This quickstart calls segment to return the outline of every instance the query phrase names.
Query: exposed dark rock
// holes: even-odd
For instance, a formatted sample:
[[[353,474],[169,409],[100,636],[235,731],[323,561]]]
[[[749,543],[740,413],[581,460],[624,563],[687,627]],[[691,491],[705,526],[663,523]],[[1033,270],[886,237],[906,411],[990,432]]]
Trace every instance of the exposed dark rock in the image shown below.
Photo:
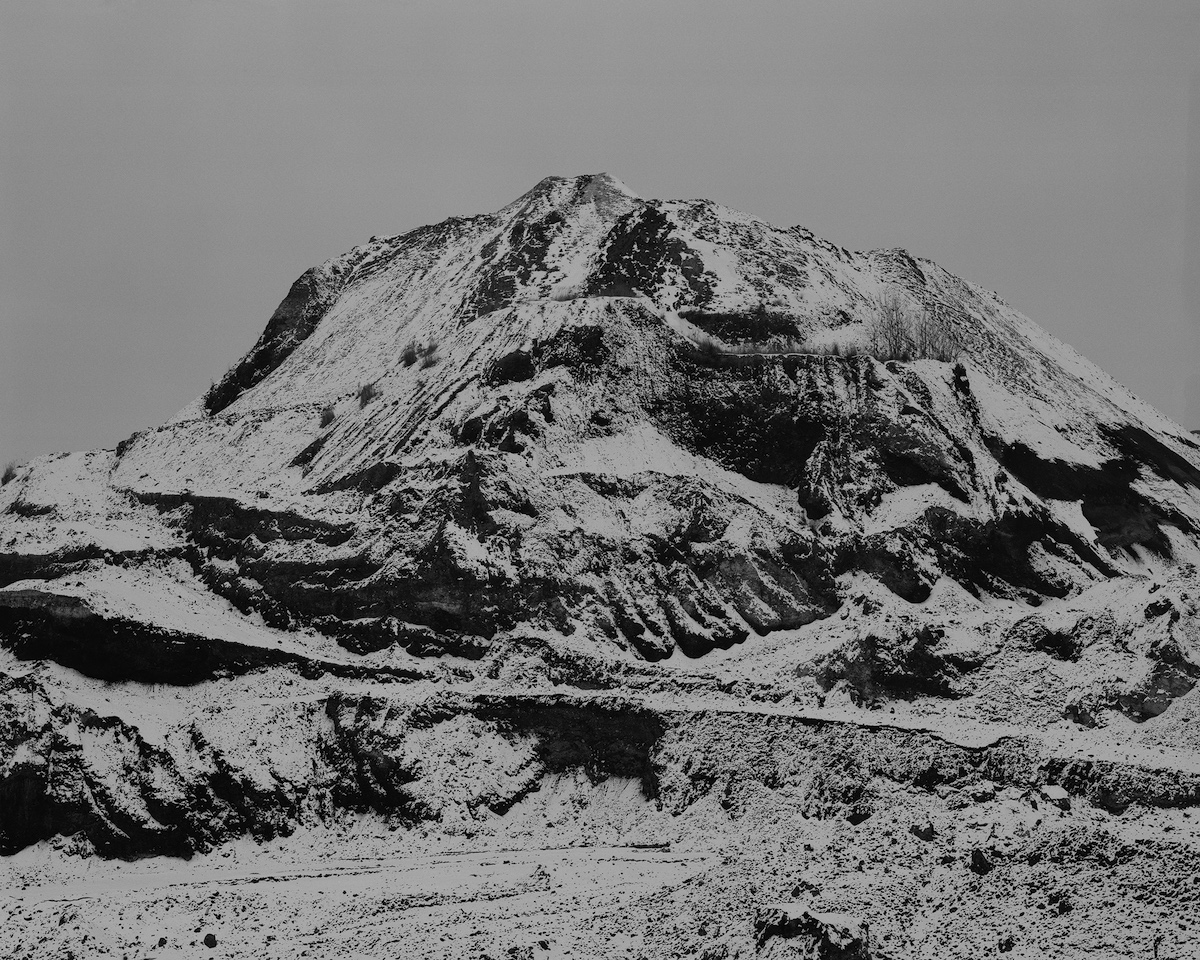
[[[210,414],[217,414],[234,402],[240,395],[260,382],[281,365],[294,350],[311,334],[340,295],[351,270],[349,262],[337,260],[309,269],[297,279],[270,319],[261,337],[249,354],[212,388],[205,397],[205,407]]]
[[[318,494],[335,492],[343,490],[356,490],[366,493],[373,493],[387,486],[402,474],[402,467],[397,463],[384,460],[333,480],[326,481],[314,487],[312,492]]]
[[[697,308],[686,308],[679,311],[680,315],[707,333],[714,335],[727,343],[755,342],[760,343],[776,338],[792,340],[801,339],[803,333],[796,316],[769,309],[760,302],[747,310],[733,312],[708,310]]]
[[[187,685],[226,676],[241,674],[265,667],[290,667],[305,675],[318,676],[326,673],[349,677],[382,674],[397,679],[415,679],[422,674],[402,668],[383,668],[379,671],[290,652],[167,630],[125,618],[99,616],[82,607],[70,609],[20,606],[0,602],[0,643],[22,660],[49,660],[102,680]]]
[[[919,839],[929,843],[936,838],[936,831],[933,826],[929,821],[911,824],[910,832]]]
[[[663,719],[651,712],[633,707],[591,708],[573,704],[564,698],[559,701],[517,697],[513,698],[480,698],[471,708],[477,717],[500,722],[504,728],[538,737],[538,754],[549,771],[581,768],[594,780],[616,775],[640,779],[647,798],[656,798],[659,790],[658,778],[652,757],[665,728]]]
[[[755,942],[758,950],[772,956],[783,956],[770,949],[774,940],[792,941],[796,948],[796,955],[821,960],[871,960],[869,925],[857,917],[846,914],[816,911],[808,904],[776,903],[757,908],[754,921]]]
[[[540,219],[519,219],[510,227],[495,234],[480,250],[482,265],[479,269],[472,299],[475,311],[480,315],[485,315],[511,303],[517,290],[528,282],[533,271],[543,267],[551,243],[562,228],[563,216],[556,211],[550,211]]]
[[[584,377],[596,375],[613,353],[606,343],[605,327],[595,324],[573,324],[565,327],[539,346],[541,361],[546,368],[564,366]]]
[[[1139,435],[1144,432],[1131,428],[1127,431],[1113,430],[1108,434],[1125,455],[1111,460],[1099,467],[1043,459],[1019,442],[1006,446],[990,440],[990,448],[1002,465],[1038,496],[1064,500],[1080,500],[1085,518],[1096,528],[1098,541],[1108,548],[1127,548],[1137,543],[1161,555],[1170,556],[1172,548],[1161,527],[1166,523],[1190,532],[1194,525],[1175,510],[1153,502],[1130,486],[1138,477],[1140,456],[1149,455],[1162,472],[1191,484],[1193,475],[1176,463],[1174,458],[1187,462],[1159,443],[1150,443]]]
[[[1187,661],[1159,663],[1144,678],[1129,689],[1116,695],[1114,704],[1134,720],[1141,722],[1160,715],[1178,698],[1190,692],[1200,678],[1200,668]]]
[[[535,368],[532,354],[524,350],[516,350],[497,358],[492,364],[488,372],[488,377],[490,381],[498,385],[529,380],[534,376]]]
[[[884,693],[903,696],[924,693],[945,697],[955,697],[955,682],[960,674],[959,665],[935,652],[943,632],[929,627],[921,627],[913,632],[887,637],[869,634],[846,646],[826,658],[817,669],[816,680],[827,691],[840,681],[845,681],[854,692],[857,700],[862,703],[871,703]]]
[[[608,234],[601,261],[589,278],[587,288],[589,294],[597,296],[633,296],[639,292],[648,293],[659,285],[669,269],[676,271],[688,286],[694,303],[705,304],[711,297],[711,287],[705,276],[705,267],[698,255],[675,235],[670,220],[652,203],[619,219]]]
[[[994,869],[994,865],[988,858],[982,850],[976,848],[971,851],[969,865],[969,869],[973,872],[981,876],[988,874]]]
[[[1039,616],[1030,616],[1018,621],[1010,627],[1005,636],[1006,642],[1017,644],[1023,648],[1048,654],[1060,660],[1071,661],[1078,659],[1081,652],[1081,639],[1076,631],[1050,629]]]

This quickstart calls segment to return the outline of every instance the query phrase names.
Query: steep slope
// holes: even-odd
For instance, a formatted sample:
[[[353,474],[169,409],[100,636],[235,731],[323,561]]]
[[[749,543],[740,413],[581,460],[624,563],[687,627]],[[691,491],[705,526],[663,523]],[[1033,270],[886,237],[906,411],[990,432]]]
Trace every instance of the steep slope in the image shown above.
[[[1190,727],[1200,663],[1194,566],[1200,544],[1200,449],[1192,437],[994,296],[903,250],[850,253],[798,228],[783,230],[707,201],[643,200],[608,175],[547,179],[497,213],[453,220],[366,244],[303,274],[249,353],[203,396],[167,423],[105,451],[40,458],[0,489],[0,611],[5,729],[0,745],[0,848],[11,853],[60,834],[107,855],[190,854],[247,834],[266,839],[362,810],[408,827],[433,823],[445,836],[518,808],[562,777],[623,778],[674,816],[723,793],[722,810],[776,809],[776,814],[863,822],[895,807],[895,790],[925,791],[934,817],[946,786],[986,779],[1021,792],[1061,781],[1107,816],[1197,803],[1200,765]],[[897,302],[914,324],[933,323],[953,348],[879,356],[879,316]]]

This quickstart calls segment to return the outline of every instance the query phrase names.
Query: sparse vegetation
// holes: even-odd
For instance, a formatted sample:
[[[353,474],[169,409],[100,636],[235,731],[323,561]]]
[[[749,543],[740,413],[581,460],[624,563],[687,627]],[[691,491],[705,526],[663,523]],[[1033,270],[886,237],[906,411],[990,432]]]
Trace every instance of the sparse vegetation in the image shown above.
[[[15,462],[11,461],[6,464],[0,477],[0,486],[6,485],[8,483],[13,480],[16,474],[16,467]]]
[[[373,382],[361,385],[356,395],[361,408],[365,406],[380,394],[379,388]]]
[[[325,406],[322,410],[320,418],[320,427],[323,428],[327,427],[334,422],[336,415],[333,405],[331,404]]]
[[[961,356],[968,348],[968,339],[965,326],[960,323],[955,323],[950,311],[944,304],[936,304],[931,310],[923,313],[917,324],[916,348],[918,356],[946,362],[957,362]]]
[[[924,309],[893,291],[883,295],[867,325],[868,351],[875,359],[907,361],[917,359],[933,359],[945,362],[955,362],[966,348],[965,336],[961,327],[953,322],[950,311],[943,304],[936,304],[930,309]]]
[[[890,292],[883,294],[876,306],[874,314],[867,322],[868,352],[878,360],[912,360],[913,346],[913,312],[909,304],[897,294]]]
[[[865,324],[865,340],[814,344],[798,338],[778,336],[756,340],[742,339],[730,343],[704,333],[692,337],[691,360],[706,366],[719,367],[742,366],[789,355],[844,356],[866,355],[882,361],[928,359],[954,363],[966,351],[968,344],[963,322],[944,303],[925,308],[896,291],[890,291],[879,300]],[[698,312],[684,310],[679,314],[695,322]],[[760,310],[750,312],[746,317],[771,316]]]
[[[865,340],[857,342],[812,344],[794,336],[798,329],[794,319],[772,313],[763,305],[741,314],[708,313],[692,308],[685,308],[678,313],[705,332],[694,338],[694,361],[708,366],[735,366],[753,362],[750,358],[765,358],[798,354],[825,356],[868,355],[882,361],[930,359],[955,363],[968,347],[963,325],[948,306],[939,303],[927,308],[893,289],[884,294],[875,305],[865,324]],[[793,336],[782,335],[786,328]]]

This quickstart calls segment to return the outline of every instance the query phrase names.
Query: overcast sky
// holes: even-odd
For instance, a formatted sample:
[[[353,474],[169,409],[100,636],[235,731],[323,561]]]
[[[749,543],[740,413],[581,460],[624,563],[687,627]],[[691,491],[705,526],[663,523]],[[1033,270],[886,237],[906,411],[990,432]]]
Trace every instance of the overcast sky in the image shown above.
[[[1200,377],[1186,384],[1200,357],[1200,3],[732,2],[439,2],[91,1],[0,4],[0,462],[61,450],[112,446],[133,431],[162,422],[204,389],[251,346],[290,284],[304,269],[375,235],[397,233],[453,215],[496,210],[546,175],[608,171],[645,197],[713,199],[786,227],[798,223],[852,250],[902,246],[996,292],[1178,421],[1200,428]]]

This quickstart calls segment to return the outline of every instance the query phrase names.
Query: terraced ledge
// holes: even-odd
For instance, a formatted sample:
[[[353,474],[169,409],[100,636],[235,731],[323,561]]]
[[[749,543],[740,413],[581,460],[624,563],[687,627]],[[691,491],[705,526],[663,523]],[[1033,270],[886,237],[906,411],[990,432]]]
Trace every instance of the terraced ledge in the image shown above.
[[[429,673],[392,666],[368,666],[164,628],[126,618],[99,615],[79,598],[50,595],[36,590],[0,591],[0,643],[23,661],[49,660],[100,680],[187,685],[273,666],[292,667],[306,677],[331,676],[349,679],[373,679],[384,682],[426,679]]]

